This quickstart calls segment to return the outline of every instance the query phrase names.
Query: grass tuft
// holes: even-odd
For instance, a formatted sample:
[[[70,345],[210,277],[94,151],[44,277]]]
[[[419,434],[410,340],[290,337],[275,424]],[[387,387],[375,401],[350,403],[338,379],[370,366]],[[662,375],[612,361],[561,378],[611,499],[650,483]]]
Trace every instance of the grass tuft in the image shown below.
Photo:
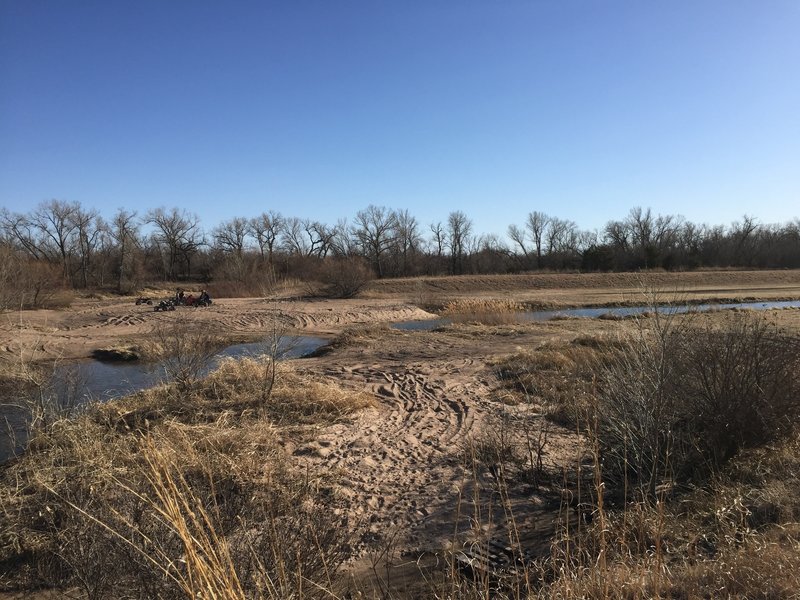
[[[505,299],[489,299],[468,298],[448,301],[443,307],[441,311],[442,316],[446,317],[455,323],[476,323],[486,325],[508,324],[517,322],[520,313],[525,311],[525,307],[520,303]]]

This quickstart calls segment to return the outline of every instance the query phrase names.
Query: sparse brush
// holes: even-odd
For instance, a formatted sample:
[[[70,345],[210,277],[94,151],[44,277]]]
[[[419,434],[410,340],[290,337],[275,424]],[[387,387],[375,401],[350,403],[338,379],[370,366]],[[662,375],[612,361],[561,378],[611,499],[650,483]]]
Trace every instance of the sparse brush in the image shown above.
[[[336,348],[343,348],[355,345],[360,345],[367,341],[371,341],[377,338],[383,338],[392,333],[387,324],[384,323],[380,324],[358,325],[346,327],[332,341],[320,350],[321,354]]]
[[[423,310],[430,312],[440,312],[446,301],[442,299],[440,292],[433,284],[422,279],[415,280],[413,293],[411,297],[411,302]]]
[[[272,369],[267,356],[241,359],[228,358],[221,361],[215,371],[194,383],[190,391],[183,391],[174,384],[167,384],[139,392],[125,399],[97,406],[91,417],[117,430],[129,432],[147,431],[160,423],[171,421],[187,424],[204,424],[215,423],[221,419],[234,420],[261,418],[275,424],[288,425],[327,423],[345,418],[355,411],[373,404],[375,399],[362,391],[345,388],[330,379],[321,379],[303,372],[290,364],[278,362],[276,366],[276,377],[266,402],[263,396],[265,378],[271,377]]]
[[[597,505],[593,505],[592,520],[581,532],[563,531],[554,544],[555,553],[547,563],[551,578],[537,593],[539,598],[598,598],[619,597],[642,598],[661,597],[704,598],[715,597],[792,599],[800,583],[800,528],[797,523],[800,488],[800,444],[796,437],[773,446],[745,452],[708,485],[681,497],[679,502],[639,500],[609,511],[600,519]],[[602,546],[605,553],[605,567],[601,568],[597,558]]]
[[[593,371],[601,362],[608,360],[615,350],[613,346],[603,343],[593,344],[582,338],[578,341],[567,344],[548,345],[534,350],[523,350],[499,359],[493,364],[494,372],[505,388],[507,402],[523,402],[541,405],[546,415],[556,423],[574,426],[588,408],[588,399],[592,389]]]
[[[148,335],[137,341],[136,346],[143,360],[163,360],[168,376],[181,380],[182,384],[187,385],[204,371],[213,355],[220,349],[230,344],[230,338],[212,326],[199,327],[190,319],[184,316],[178,316],[167,324],[159,325]]]
[[[455,323],[477,323],[487,325],[509,324],[517,321],[520,313],[526,309],[521,303],[505,299],[490,299],[468,298],[449,301],[442,307],[441,314]]]
[[[364,392],[345,389],[331,380],[321,381],[284,363],[277,363],[278,374],[266,408],[266,417],[275,423],[292,424],[335,421],[357,410],[374,405],[374,399]],[[231,399],[252,397],[260,388],[264,374],[263,360],[256,359],[224,360],[218,369],[206,380],[203,392],[213,398],[220,397]]]
[[[123,435],[90,411],[76,418],[60,421],[39,437],[24,457],[0,471],[0,506],[6,525],[0,535],[0,587],[30,589],[40,586],[80,587],[88,598],[143,596],[148,597],[218,597],[309,598],[324,594],[346,553],[351,532],[326,506],[334,499],[330,482],[306,470],[297,471],[285,457],[278,442],[280,431],[260,421],[222,412],[217,423],[185,424],[173,420],[151,423],[147,436]]]
[[[736,312],[721,320],[702,319],[698,322],[660,315],[631,339],[625,349],[598,371],[597,420],[607,478],[621,480],[627,478],[654,495],[658,486],[671,481],[681,484],[702,480],[745,448],[758,446],[782,438],[800,422],[800,340],[776,329],[765,316]]]
[[[322,285],[319,293],[329,298],[352,298],[358,295],[375,276],[367,261],[360,257],[327,258],[319,264],[315,277]]]

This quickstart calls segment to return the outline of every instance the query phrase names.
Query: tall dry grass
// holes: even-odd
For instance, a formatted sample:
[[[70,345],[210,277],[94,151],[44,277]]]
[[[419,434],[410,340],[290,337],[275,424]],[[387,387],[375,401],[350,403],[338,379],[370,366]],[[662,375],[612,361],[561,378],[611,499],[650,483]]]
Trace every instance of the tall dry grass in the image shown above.
[[[358,526],[344,527],[331,508],[338,503],[333,476],[296,468],[282,450],[284,435],[302,436],[302,426],[344,419],[370,399],[285,367],[278,372],[273,403],[266,415],[258,410],[261,366],[254,360],[225,361],[216,372],[198,382],[187,392],[173,383],[124,400],[88,408],[75,418],[58,420],[37,432],[24,456],[0,469],[0,504],[4,525],[0,538],[0,588],[7,590],[30,590],[41,586],[79,589],[85,597],[301,598],[330,597],[329,591]]]
[[[528,563],[526,581],[536,582],[522,594],[507,593],[504,597],[568,598],[794,598],[800,582],[800,435],[800,413],[797,406],[797,335],[776,328],[766,315],[681,316],[682,322],[651,320],[631,337],[614,340],[579,339],[570,344],[548,346],[537,351],[520,352],[496,363],[496,373],[512,392],[535,403],[575,403],[567,413],[571,423],[586,434],[589,464],[576,463],[573,477],[564,477],[564,491],[572,500],[559,510],[567,515],[575,511],[578,520],[564,519],[561,531],[553,538],[550,554]],[[630,404],[620,394],[633,388],[639,404]],[[641,431],[640,436],[616,436],[619,431]],[[496,597],[473,587],[473,597]],[[693,449],[691,456],[678,453],[679,445]],[[652,423],[653,431],[640,429],[643,423]],[[687,471],[689,456],[699,457]],[[680,444],[668,436],[682,436]]]
[[[463,298],[449,301],[445,303],[441,310],[441,315],[449,319],[454,323],[475,323],[485,325],[497,325],[514,323],[518,321],[519,313],[524,312],[525,308],[522,304],[506,299]]]

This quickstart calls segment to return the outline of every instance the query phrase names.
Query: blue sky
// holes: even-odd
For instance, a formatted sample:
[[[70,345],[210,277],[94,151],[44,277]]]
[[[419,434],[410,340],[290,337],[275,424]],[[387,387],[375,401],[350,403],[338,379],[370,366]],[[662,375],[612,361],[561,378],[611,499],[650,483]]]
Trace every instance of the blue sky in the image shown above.
[[[181,207],[198,214],[207,227],[234,216],[252,216],[265,210],[332,223],[370,204],[409,209],[424,226],[462,209],[482,232],[502,233],[533,209],[574,220],[584,228],[599,227],[637,205],[707,223],[729,223],[746,212],[769,224],[800,216],[800,1],[619,2],[615,1],[365,1],[297,0],[278,2],[0,0],[0,206],[23,212],[48,199],[76,200],[109,216],[118,208]]]

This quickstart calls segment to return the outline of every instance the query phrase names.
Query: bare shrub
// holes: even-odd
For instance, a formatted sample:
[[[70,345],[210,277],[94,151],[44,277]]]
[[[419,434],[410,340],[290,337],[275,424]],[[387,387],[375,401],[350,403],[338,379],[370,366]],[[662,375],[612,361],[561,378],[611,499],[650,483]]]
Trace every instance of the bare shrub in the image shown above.
[[[213,357],[224,343],[213,327],[205,326],[201,327],[187,319],[178,318],[169,325],[157,327],[152,334],[155,346],[149,349],[151,354],[161,355],[163,369],[168,380],[176,383],[178,393],[187,393],[199,378],[208,372]]]
[[[449,300],[442,295],[442,291],[437,283],[428,279],[419,278],[414,281],[413,291],[411,297],[411,302],[420,308],[428,312],[435,313],[440,312]]]
[[[36,260],[21,256],[10,248],[0,244],[0,311],[5,310],[35,308],[59,308],[69,306],[73,296],[65,290],[62,274],[58,267],[44,261]]]
[[[217,395],[231,399],[252,399],[272,423],[283,425],[307,424],[336,421],[357,410],[374,405],[374,399],[364,392],[357,392],[344,388],[329,380],[322,381],[298,371],[285,363],[277,363],[274,384],[266,401],[261,400],[263,391],[264,366],[259,358],[245,359],[236,360],[229,359],[222,362],[217,370],[206,380],[203,392],[209,399]]]
[[[318,267],[317,278],[323,286],[321,293],[327,297],[334,298],[353,298],[374,278],[374,273],[365,260],[360,257],[346,257],[324,260]]]
[[[697,327],[690,326],[691,319],[657,316],[650,319],[651,329],[641,328],[615,360],[600,372],[601,380],[597,390],[596,419],[606,475],[617,481],[630,480],[649,495],[654,494],[658,485],[671,480],[682,482],[707,476],[743,448],[758,446],[786,435],[798,421],[800,406],[800,340],[776,329],[764,316],[737,312],[717,325],[709,318]]]
[[[246,262],[244,273],[239,277],[231,278],[229,270],[222,268],[214,272],[214,281],[208,284],[207,289],[212,298],[253,297],[262,296],[277,292],[283,284],[283,280],[272,265],[250,260]]]
[[[769,446],[741,452],[736,461],[729,462],[712,480],[682,496],[679,502],[632,501],[611,511],[596,502],[605,486],[592,490],[592,521],[579,530],[562,530],[554,541],[552,556],[540,562],[545,579],[537,597],[546,598],[708,598],[717,597],[790,599],[795,597],[800,581],[800,530],[796,518],[800,511],[800,438],[793,436]]]
[[[684,397],[689,400],[696,419],[696,433],[703,441],[702,458],[714,465],[722,464],[733,456],[739,449],[756,447],[783,437],[792,431],[800,416],[800,339],[782,332],[764,316],[741,313],[718,326],[709,323],[704,327],[701,335],[688,339],[685,353],[689,376],[680,382]]]
[[[483,428],[480,434],[470,439],[465,449],[465,454],[474,464],[479,464],[498,478],[501,474],[506,485],[521,482],[532,485],[535,490],[547,477],[544,459],[547,450],[550,426],[546,420],[536,413],[529,414],[528,411],[505,407],[503,411]]]
[[[38,342],[24,348],[12,359],[0,362],[0,434],[0,463],[24,451],[27,444],[73,413],[83,400],[83,379],[78,368],[69,368],[58,359],[42,360],[37,349]]]

